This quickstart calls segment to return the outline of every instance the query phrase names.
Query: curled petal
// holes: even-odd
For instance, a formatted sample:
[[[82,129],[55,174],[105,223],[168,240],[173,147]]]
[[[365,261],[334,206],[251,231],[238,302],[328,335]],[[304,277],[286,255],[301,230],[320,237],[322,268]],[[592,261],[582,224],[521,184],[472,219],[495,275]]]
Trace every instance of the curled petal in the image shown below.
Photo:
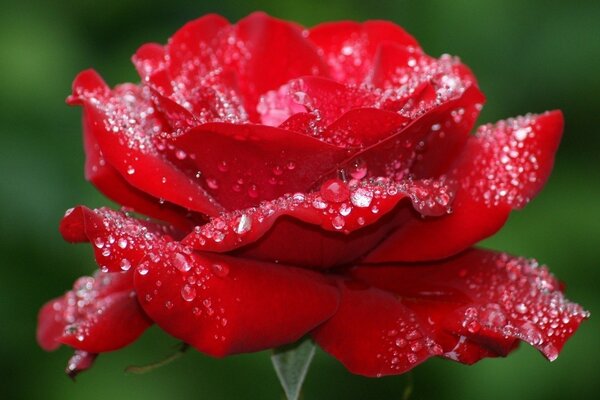
[[[322,185],[319,191],[308,194],[297,193],[293,195],[286,195],[270,202],[263,202],[257,207],[232,212],[213,219],[205,225],[198,227],[184,239],[183,243],[202,251],[225,252],[240,249],[239,254],[270,261],[276,260],[297,265],[313,267],[330,266],[355,259],[377,243],[405,218],[406,209],[398,205],[401,200],[408,197],[417,211],[424,215],[440,215],[446,213],[452,198],[452,189],[446,182],[426,180],[397,183],[382,178],[371,183],[366,182],[349,186],[338,179],[327,181]],[[369,225],[384,219],[371,229]],[[244,247],[255,242],[256,246]],[[292,240],[299,237],[303,240]]]
[[[558,281],[543,267],[538,267],[534,261],[481,250],[470,250],[453,258],[435,263],[362,266],[350,269],[348,273],[352,280],[341,282],[342,292],[340,307],[335,316],[314,331],[314,338],[323,349],[339,359],[351,372],[372,376],[403,373],[433,355],[471,364],[485,357],[504,356],[516,348],[519,339],[533,345],[551,360],[555,359],[566,341],[589,314],[579,306],[566,300],[560,290]]]
[[[332,315],[338,307],[338,291],[327,282],[325,277],[313,272],[291,267],[213,254],[193,253],[173,243],[163,248],[161,253],[150,257],[140,265],[135,274],[135,284],[136,292],[144,309],[153,320],[167,332],[191,345],[200,351],[215,356],[224,356],[230,354],[257,351],[294,342]]]
[[[62,235],[68,242],[91,242],[98,265],[104,271],[118,272],[127,271],[136,266],[147,253],[166,240],[170,240],[168,229],[154,224],[128,217],[121,213],[104,208],[95,210],[91,210],[85,207],[80,206],[68,211],[61,222],[60,229]]]
[[[497,341],[510,338],[522,340],[536,347],[550,360],[554,360],[567,340],[589,314],[578,305],[567,300],[562,293],[562,285],[545,267],[532,260],[484,250],[472,249],[446,260],[432,263],[383,265],[376,267],[362,266],[351,271],[352,276],[368,284],[393,293],[401,298],[403,303],[428,320],[433,331],[444,331],[458,337],[465,336],[470,340],[494,350],[494,346],[506,349],[506,344]]]
[[[83,277],[78,279],[71,290],[64,295],[45,304],[39,313],[38,320],[37,341],[44,350],[53,350],[64,344],[89,353],[97,353],[111,351],[125,346],[136,340],[151,323],[139,306],[133,290],[133,277],[131,273],[121,274],[97,272],[93,277]],[[82,369],[85,363],[90,360],[89,355],[76,355],[76,364],[73,371]]]
[[[128,84],[120,86],[111,91],[104,82],[93,70],[81,72],[73,84],[73,93],[67,101],[71,104],[83,104],[86,135],[92,137],[91,143],[96,143],[105,160],[109,164],[132,186],[158,199],[163,199],[188,209],[211,215],[221,209],[206,192],[190,178],[178,170],[161,155],[156,144],[160,134],[165,132],[165,124],[156,114],[153,106],[149,99],[150,94],[136,86]]]
[[[553,166],[554,156],[561,138],[563,123],[562,115],[558,110],[538,115],[531,115],[484,126],[468,142],[449,175],[460,183],[452,208],[452,213],[441,218],[424,220],[416,217],[406,223],[369,255],[366,261],[373,262],[398,261],[413,261],[439,259],[453,255],[494,233],[503,225],[513,209],[521,208],[542,189]]]
[[[386,21],[369,21],[362,23],[343,21],[345,22],[324,23],[309,30],[308,39],[318,47],[329,69],[329,74],[335,79],[340,82],[357,84],[362,82],[372,66],[379,46],[383,42],[392,42],[404,46],[409,46],[420,52],[419,43],[401,28],[394,24]]]
[[[173,139],[174,150],[170,160],[191,173],[202,171],[201,179],[207,191],[224,206],[229,210],[244,208],[257,204],[263,200],[270,200],[286,193],[305,192],[334,165],[346,157],[346,151],[308,136],[272,127],[259,125],[236,125],[221,123],[203,124]]]
[[[111,165],[107,164],[93,135],[87,133],[91,133],[91,127],[85,126],[84,144],[86,156],[85,169],[85,177],[99,190],[109,198],[129,209],[172,224],[177,227],[184,230],[188,229],[194,220],[201,221],[201,217],[173,204],[157,201],[157,199],[130,185]],[[87,119],[84,124],[88,125]]]

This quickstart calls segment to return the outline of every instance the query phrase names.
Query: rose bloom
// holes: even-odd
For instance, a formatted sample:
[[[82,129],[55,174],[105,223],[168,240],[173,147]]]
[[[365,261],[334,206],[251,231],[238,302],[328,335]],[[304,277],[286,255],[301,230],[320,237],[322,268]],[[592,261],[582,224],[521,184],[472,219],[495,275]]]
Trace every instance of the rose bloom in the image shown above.
[[[68,104],[82,105],[86,178],[108,197],[124,207],[119,211],[78,207],[67,211],[59,229],[68,242],[90,242],[99,269],[92,276],[79,278],[68,293],[47,303],[40,312],[37,339],[43,349],[52,350],[64,344],[76,350],[66,369],[72,375],[90,366],[97,354],[115,350],[134,342],[152,323],[201,352],[215,357],[258,351],[295,342],[306,335],[354,373],[371,377],[404,373],[434,355],[469,365],[485,357],[507,356],[523,340],[553,361],[588,313],[563,297],[563,285],[537,261],[471,247],[500,229],[512,210],[524,207],[541,189],[550,173],[563,128],[561,111],[532,114],[479,127],[474,135],[469,135],[485,100],[471,71],[454,56],[428,57],[414,38],[393,23],[380,21],[326,23],[309,29],[256,12],[233,25],[218,15],[208,15],[184,25],[165,45],[145,44],[132,56],[142,84],[122,84],[111,89],[92,69],[78,74]]]

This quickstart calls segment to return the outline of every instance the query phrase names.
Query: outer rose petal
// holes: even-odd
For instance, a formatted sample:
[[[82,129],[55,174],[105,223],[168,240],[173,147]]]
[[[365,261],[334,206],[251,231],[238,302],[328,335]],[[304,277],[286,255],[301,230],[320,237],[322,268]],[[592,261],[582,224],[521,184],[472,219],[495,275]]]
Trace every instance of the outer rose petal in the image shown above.
[[[400,27],[387,21],[369,21],[362,23],[346,21],[342,22],[324,23],[309,30],[308,40],[312,41],[320,50],[325,61],[329,67],[331,76],[338,81],[346,83],[361,83],[372,66],[378,48],[382,42],[390,41],[405,46],[410,46],[420,51],[418,42]]]
[[[159,326],[172,335],[190,344],[200,351],[215,356],[224,356],[230,354],[257,351],[294,342],[331,316],[338,307],[338,291],[326,282],[326,278],[316,273],[296,268],[212,254],[191,253],[184,248],[173,243],[162,250],[160,256],[151,257],[139,267],[135,276],[136,291],[144,309]]]
[[[68,242],[91,242],[98,265],[104,270],[114,272],[127,271],[136,266],[146,254],[170,238],[166,233],[168,232],[166,228],[143,222],[108,209],[91,210],[80,206],[68,211],[61,222],[60,229],[62,235]]]
[[[44,350],[55,350],[61,343],[86,352],[95,353],[111,351],[125,346],[137,339],[145,329],[150,326],[151,322],[141,309],[133,292],[133,278],[131,274],[119,274],[98,272],[94,277],[83,277],[78,279],[71,290],[63,296],[46,303],[39,313],[38,322],[37,341]]]
[[[111,92],[104,82],[94,71],[89,70],[80,73],[73,83],[73,95],[68,98],[69,104],[83,104],[85,125],[89,129],[86,135],[91,135],[108,163],[132,186],[156,198],[161,198],[183,207],[210,215],[215,213],[221,208],[199,185],[179,171],[158,152],[154,137],[165,130],[164,123],[155,114],[152,106],[141,89],[133,85],[122,85]]]
[[[581,307],[565,299],[560,291],[559,284],[545,267],[539,267],[532,261],[482,250],[471,250],[450,259],[432,264],[397,264],[386,266],[363,266],[351,269],[348,274],[356,281],[345,282],[339,311],[333,318],[315,330],[314,336],[319,345],[339,359],[353,372],[370,376],[402,373],[433,354],[470,364],[483,357],[505,355],[515,348],[517,340],[522,340],[536,347],[550,360],[555,359],[566,341],[588,315]]]
[[[189,229],[194,220],[201,221],[201,217],[193,214],[183,208],[168,203],[162,204],[155,198],[133,187],[111,166],[105,162],[95,138],[91,133],[88,120],[84,120],[84,144],[86,156],[85,171],[85,176],[88,181],[92,182],[98,190],[114,201],[132,210],[172,224],[181,229]]]
[[[363,183],[348,187],[340,180],[331,180],[324,183],[320,191],[309,194],[286,195],[270,202],[263,202],[257,207],[232,212],[213,219],[209,223],[198,227],[184,239],[182,243],[204,251],[226,252],[238,249],[237,255],[269,261],[275,261],[312,268],[329,267],[349,262],[363,255],[408,217],[410,206],[398,204],[402,199],[409,197],[414,208],[423,215],[440,215],[446,212],[452,198],[452,191],[444,181],[409,181],[398,183],[382,178],[370,183]]]
[[[470,139],[449,175],[460,183],[451,214],[435,219],[422,219],[416,216],[400,228],[367,257],[366,262],[405,261],[415,261],[439,259],[453,255],[494,233],[503,225],[512,210],[521,208],[542,189],[551,171],[563,128],[563,116],[558,110],[539,115],[534,115],[500,122],[493,126],[487,125],[480,128],[475,136]]]

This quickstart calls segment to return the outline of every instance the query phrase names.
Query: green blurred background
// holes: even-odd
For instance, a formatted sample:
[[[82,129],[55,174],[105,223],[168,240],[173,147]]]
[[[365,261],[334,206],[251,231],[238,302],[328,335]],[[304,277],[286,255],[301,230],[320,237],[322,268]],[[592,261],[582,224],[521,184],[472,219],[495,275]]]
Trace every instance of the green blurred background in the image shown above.
[[[523,255],[537,257],[568,283],[568,294],[593,312],[600,310],[599,278],[600,220],[600,131],[600,1],[594,0],[573,2],[540,0],[452,1],[353,1],[327,0],[285,2],[275,0],[196,2],[173,0],[157,6],[143,0],[40,2],[2,2],[0,9],[0,119],[0,165],[1,181],[0,192],[2,264],[0,271],[0,398],[5,399],[256,399],[278,399],[283,397],[266,352],[214,360],[192,351],[174,364],[143,376],[124,374],[125,365],[151,362],[171,353],[175,340],[153,328],[140,341],[121,351],[100,357],[92,371],[72,382],[61,372],[71,351],[64,349],[48,354],[38,348],[34,339],[36,312],[42,303],[69,288],[75,278],[94,269],[89,247],[64,244],[57,231],[58,221],[67,208],[79,203],[95,207],[108,204],[82,177],[83,157],[80,128],[80,109],[70,109],[63,103],[75,74],[84,68],[95,67],[111,84],[138,79],[128,59],[140,44],[150,41],[163,42],[185,22],[208,12],[219,12],[234,21],[257,9],[310,26],[327,20],[391,19],[416,36],[428,53],[436,56],[446,52],[460,56],[475,72],[488,99],[480,123],[525,113],[560,108],[566,113],[566,133],[551,180],[541,195],[523,211],[514,214],[505,228],[484,245]],[[414,399],[591,399],[600,390],[600,322],[595,314],[566,346],[558,360],[552,364],[526,345],[507,359],[486,360],[470,367],[442,360],[431,360],[413,371]],[[400,399],[407,380],[406,376],[370,380],[348,374],[334,359],[319,351],[307,378],[304,399]]]

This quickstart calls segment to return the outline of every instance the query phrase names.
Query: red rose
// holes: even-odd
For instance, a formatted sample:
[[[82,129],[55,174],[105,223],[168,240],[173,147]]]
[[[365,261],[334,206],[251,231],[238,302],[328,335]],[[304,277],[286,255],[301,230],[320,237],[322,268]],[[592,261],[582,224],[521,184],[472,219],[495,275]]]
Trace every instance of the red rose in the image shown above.
[[[291,343],[307,334],[354,373],[372,376],[404,373],[433,355],[471,364],[484,357],[505,356],[524,340],[553,360],[588,313],[563,297],[561,283],[535,261],[471,247],[500,228],[512,210],[522,208],[541,188],[549,176],[564,124],[559,111],[521,117],[479,127],[475,135],[469,135],[484,101],[472,72],[455,57],[432,58],[400,27],[384,21],[328,23],[308,29],[258,13],[233,24],[213,14],[188,23],[164,45],[146,44],[132,57],[143,83],[120,85],[111,90],[93,70],[83,71],[76,79],[68,103],[84,106],[85,175],[103,194],[124,206],[124,211],[78,207],[66,213],[60,231],[69,242],[91,242],[100,271],[92,277],[79,278],[70,292],[46,304],[39,315],[38,341],[48,351],[64,343],[78,351],[68,366],[71,373],[88,367],[97,353],[114,350],[133,342],[152,322],[202,352],[215,356],[257,351]],[[126,210],[151,216],[152,221],[131,217]]]

